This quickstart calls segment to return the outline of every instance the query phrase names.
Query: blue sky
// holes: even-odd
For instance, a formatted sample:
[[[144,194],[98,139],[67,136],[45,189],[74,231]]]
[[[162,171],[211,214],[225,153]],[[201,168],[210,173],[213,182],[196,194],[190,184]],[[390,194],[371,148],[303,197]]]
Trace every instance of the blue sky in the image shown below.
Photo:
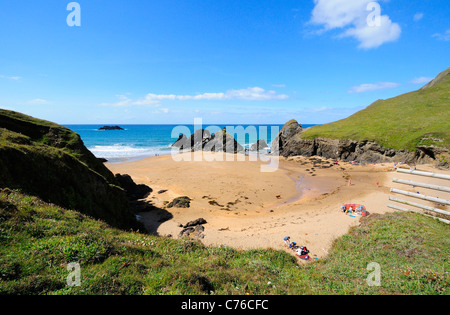
[[[69,0],[1,0],[0,5],[0,107],[14,110],[62,124],[191,124],[197,116],[208,124],[281,124],[293,118],[304,124],[323,124],[344,118],[380,99],[385,99],[418,89],[450,65],[450,7],[447,0],[404,0],[376,1],[382,11],[379,20],[367,18],[376,11],[368,11],[369,0],[183,0],[108,0],[79,0],[81,25],[70,27],[67,22]]]

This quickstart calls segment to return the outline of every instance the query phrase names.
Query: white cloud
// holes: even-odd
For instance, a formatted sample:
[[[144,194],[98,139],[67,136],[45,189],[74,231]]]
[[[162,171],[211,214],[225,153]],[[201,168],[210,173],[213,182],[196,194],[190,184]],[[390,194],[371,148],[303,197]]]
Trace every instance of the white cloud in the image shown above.
[[[352,87],[348,92],[349,93],[362,93],[372,91],[388,89],[392,89],[397,87],[401,85],[399,83],[387,82],[379,82],[381,83],[371,84],[363,84],[356,86]]]
[[[0,78],[5,79],[17,81],[21,79],[21,77],[17,76],[10,76],[0,75]]]
[[[154,110],[150,113],[153,114],[167,114],[169,113],[169,109],[167,108],[162,108]]]
[[[46,105],[52,103],[47,100],[39,98],[35,98],[37,99],[33,99],[27,102],[27,104],[34,105]]]
[[[369,0],[314,0],[315,4],[310,23],[323,26],[322,32],[334,29],[344,29],[338,37],[355,37],[360,43],[359,48],[369,49],[378,47],[385,43],[395,41],[401,36],[401,29],[399,24],[392,22],[388,15],[383,15],[376,15],[378,8],[380,8],[377,3]],[[377,20],[376,16],[380,17]]]
[[[258,101],[283,100],[290,98],[286,95],[282,94],[277,94],[277,92],[271,90],[267,91],[259,87],[252,87],[252,88],[233,90],[229,90],[225,92],[213,93],[207,93],[192,95],[161,94],[147,94],[143,99],[133,100],[125,95],[118,95],[119,101],[115,103],[102,103],[101,106],[113,106],[117,107],[132,106],[147,106],[158,107],[161,105],[161,101],[193,101],[210,100],[214,101],[231,100]]]
[[[176,100],[180,101],[193,100],[238,100],[253,101],[276,100],[283,100],[289,97],[286,95],[280,95],[275,92],[271,90],[267,91],[259,87],[251,87],[251,88],[235,90],[229,90],[225,92],[213,93],[206,93],[194,95],[166,95],[148,94],[145,98],[146,101]]]
[[[119,99],[117,102],[113,103],[102,103],[99,105],[103,106],[122,107],[130,106],[133,105],[133,101],[125,95],[117,95],[115,96]]]
[[[437,40],[450,41],[450,30],[448,30],[443,34],[437,33],[432,35],[432,37],[439,39]]]
[[[427,77],[420,77],[416,78],[410,81],[409,83],[418,84],[423,84],[428,83],[434,79],[435,78]]]
[[[421,20],[424,16],[424,14],[420,12],[418,13],[416,13],[413,18],[414,21],[417,22]]]

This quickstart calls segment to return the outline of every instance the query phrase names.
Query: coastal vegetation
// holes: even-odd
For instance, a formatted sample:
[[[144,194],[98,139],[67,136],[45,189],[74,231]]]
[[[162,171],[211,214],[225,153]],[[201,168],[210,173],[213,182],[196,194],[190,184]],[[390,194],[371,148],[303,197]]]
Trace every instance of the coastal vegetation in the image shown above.
[[[137,220],[130,206],[130,200],[136,198],[124,188],[124,182],[138,190],[139,195],[150,193],[150,188],[134,184],[130,178],[113,174],[84,145],[79,135],[62,126],[7,110],[0,111],[0,295],[37,294],[120,294],[179,295],[208,294],[226,295],[371,294],[435,294],[448,295],[450,288],[449,264],[450,248],[450,231],[445,223],[414,213],[390,213],[382,215],[374,214],[360,219],[360,225],[351,229],[349,233],[335,240],[326,257],[304,263],[286,250],[263,249],[239,250],[226,246],[206,246],[199,241],[188,237],[177,239],[146,234],[143,226]],[[423,89],[388,100],[376,102],[364,110],[344,120],[304,131],[295,120],[286,124],[277,139],[284,148],[304,145],[296,142],[292,145],[291,138],[317,139],[322,138],[363,141],[374,141],[381,146],[401,150],[414,150],[420,146],[449,147],[449,105],[450,75],[445,75]],[[81,269],[81,286],[70,286],[67,280],[70,275],[68,265],[78,263]],[[379,265],[381,274],[380,285],[370,285],[367,280],[371,273],[369,267],[373,262]],[[186,197],[174,202],[189,206],[190,199]],[[315,143],[321,149],[334,145]]]
[[[449,263],[446,257],[450,256],[450,232],[446,224],[418,214],[406,213],[394,213],[383,215],[373,215],[362,219],[361,225],[352,229],[348,234],[336,240],[327,258],[303,264],[286,251],[267,249],[241,251],[226,246],[208,247],[196,240],[185,238],[176,240],[171,238],[146,235],[137,231],[126,231],[111,227],[104,222],[58,206],[46,203],[37,198],[5,188],[0,194],[0,294],[126,294],[205,295],[212,294],[247,295],[350,294],[435,294],[448,295],[450,287]],[[69,286],[67,280],[70,275],[67,265],[74,262],[80,263],[81,286]],[[381,270],[381,286],[369,286],[367,281],[372,271],[366,268],[372,262],[379,263]]]
[[[114,176],[84,145],[79,135],[67,128],[56,124],[11,111],[0,110],[0,187],[15,189],[19,189],[25,193],[39,197],[44,201],[53,203],[66,208],[75,209],[83,213],[103,220],[113,226],[123,228],[136,228],[140,227],[129,206],[129,202],[125,192]]]
[[[304,139],[313,139],[318,137],[343,140],[350,139],[358,141],[373,141],[386,148],[415,151],[420,146],[434,146],[444,148],[450,148],[450,93],[450,67],[422,89],[385,100],[379,100],[363,110],[345,119],[327,124],[313,127],[303,132],[300,137]]]

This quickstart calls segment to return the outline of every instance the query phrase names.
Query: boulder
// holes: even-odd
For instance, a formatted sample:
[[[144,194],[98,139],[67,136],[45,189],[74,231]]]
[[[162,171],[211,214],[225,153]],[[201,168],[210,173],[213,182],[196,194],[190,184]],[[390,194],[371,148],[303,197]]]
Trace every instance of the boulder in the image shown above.
[[[204,151],[219,152],[234,153],[234,154],[245,151],[243,147],[239,144],[233,136],[226,132],[226,129],[224,128],[213,135],[209,141],[204,145],[203,149]]]
[[[204,129],[200,129],[195,131],[193,135],[189,138],[189,141],[191,146],[191,150],[194,151],[203,150],[205,144],[209,142],[212,138],[211,134],[208,130]]]
[[[285,146],[289,140],[295,136],[300,135],[303,130],[302,126],[295,120],[291,120],[283,126],[279,133],[273,141],[272,143],[271,150],[272,153],[277,154],[281,152],[285,149]]]
[[[182,208],[189,208],[191,199],[189,197],[185,196],[176,198],[171,202],[167,205],[167,208],[173,208],[171,207]]]
[[[153,190],[149,187],[147,185],[141,184],[137,185],[129,175],[127,174],[121,175],[123,174],[116,174],[115,177],[121,188],[123,188],[125,191],[129,200],[136,200],[146,198]]]
[[[258,151],[263,149],[267,147],[268,147],[268,145],[264,139],[259,139],[255,144],[251,145],[249,150],[252,151]]]
[[[178,139],[178,140],[173,143],[171,147],[178,148],[179,150],[190,149],[190,142],[186,135],[182,134],[181,134]]]
[[[203,224],[207,223],[206,219],[200,218],[193,221],[188,222],[185,226],[184,224],[182,231],[179,233],[179,237],[188,237],[195,236],[198,238],[204,238],[204,234],[203,233],[205,229],[204,230]]]
[[[184,228],[197,226],[198,225],[202,225],[207,223],[206,219],[200,218],[189,222],[183,226]]]
[[[171,146],[180,150],[197,151],[203,150],[204,151],[233,153],[244,152],[244,148],[238,143],[232,135],[228,134],[225,129],[221,130],[213,135],[206,129],[198,129],[188,138],[184,135],[180,135],[177,141]]]

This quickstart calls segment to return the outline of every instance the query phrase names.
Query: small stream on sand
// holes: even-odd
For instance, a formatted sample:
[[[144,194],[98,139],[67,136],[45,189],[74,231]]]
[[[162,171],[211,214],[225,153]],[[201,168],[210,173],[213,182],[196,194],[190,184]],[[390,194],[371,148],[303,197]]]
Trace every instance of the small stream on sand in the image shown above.
[[[330,193],[335,189],[331,187],[325,187],[320,181],[313,177],[309,178],[303,174],[297,174],[293,175],[288,173],[287,171],[286,176],[294,182],[297,191],[296,195],[290,197],[286,200],[266,208],[268,210],[273,210],[278,209],[283,207],[297,202],[307,198],[316,198],[321,196]]]

